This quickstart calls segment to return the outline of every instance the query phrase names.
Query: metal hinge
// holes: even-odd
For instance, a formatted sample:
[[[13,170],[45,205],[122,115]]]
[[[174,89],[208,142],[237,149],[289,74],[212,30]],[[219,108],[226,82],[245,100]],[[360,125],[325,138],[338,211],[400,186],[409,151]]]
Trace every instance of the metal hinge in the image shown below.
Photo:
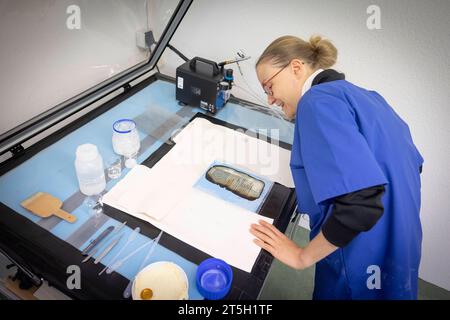
[[[17,156],[24,152],[25,148],[20,144],[18,145],[17,145],[9,149],[9,150],[12,154],[13,156]]]

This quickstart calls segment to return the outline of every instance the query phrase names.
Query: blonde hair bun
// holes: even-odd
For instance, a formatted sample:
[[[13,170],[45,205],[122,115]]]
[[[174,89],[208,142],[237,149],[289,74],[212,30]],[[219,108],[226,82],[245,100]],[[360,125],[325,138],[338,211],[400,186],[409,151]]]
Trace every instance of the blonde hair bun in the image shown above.
[[[314,52],[314,56],[313,60],[315,65],[320,68],[325,69],[329,68],[335,64],[337,60],[337,49],[329,40],[325,39],[318,35],[315,35],[310,38],[309,42],[312,50]]]
[[[318,35],[313,35],[315,36],[311,36],[309,42],[311,46],[312,50],[316,51],[318,49],[319,45],[319,44],[322,40],[322,37]]]

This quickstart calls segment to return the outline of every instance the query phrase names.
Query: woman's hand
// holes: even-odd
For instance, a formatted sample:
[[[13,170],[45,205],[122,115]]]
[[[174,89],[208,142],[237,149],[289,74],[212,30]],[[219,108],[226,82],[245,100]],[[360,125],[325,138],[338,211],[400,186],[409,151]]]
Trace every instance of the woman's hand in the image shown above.
[[[250,231],[257,239],[254,240],[255,244],[269,252],[277,259],[289,266],[295,269],[303,269],[309,266],[308,263],[304,263],[302,255],[303,249],[296,244],[272,225],[260,219],[259,224],[252,224]]]

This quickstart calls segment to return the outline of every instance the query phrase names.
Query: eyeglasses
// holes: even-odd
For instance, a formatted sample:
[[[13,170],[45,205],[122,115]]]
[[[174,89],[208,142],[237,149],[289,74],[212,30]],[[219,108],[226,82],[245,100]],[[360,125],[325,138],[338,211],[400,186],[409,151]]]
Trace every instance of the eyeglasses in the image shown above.
[[[273,92],[270,85],[269,87],[268,85],[271,80],[272,80],[279,74],[287,67],[290,65],[290,61],[288,64],[283,67],[272,76],[268,79],[262,83],[262,86],[265,93],[269,96],[273,96]]]

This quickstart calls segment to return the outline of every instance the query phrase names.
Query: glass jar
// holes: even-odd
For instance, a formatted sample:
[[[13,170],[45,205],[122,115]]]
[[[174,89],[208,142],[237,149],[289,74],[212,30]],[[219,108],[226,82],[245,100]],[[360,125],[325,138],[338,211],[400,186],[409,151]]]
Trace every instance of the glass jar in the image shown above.
[[[136,128],[136,124],[133,120],[129,119],[120,119],[113,124],[113,130],[112,143],[115,154],[122,155],[125,157],[125,166],[129,168],[134,166],[136,163],[136,159],[138,152],[140,148],[140,140],[138,132]]]

